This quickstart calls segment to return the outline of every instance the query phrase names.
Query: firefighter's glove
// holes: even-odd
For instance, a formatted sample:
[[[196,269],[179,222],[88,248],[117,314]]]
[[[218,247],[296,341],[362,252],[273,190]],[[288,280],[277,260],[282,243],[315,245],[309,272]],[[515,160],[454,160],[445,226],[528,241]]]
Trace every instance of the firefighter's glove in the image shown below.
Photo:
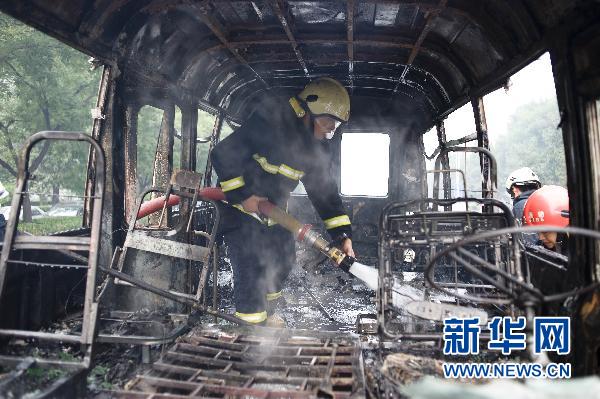
[[[352,244],[352,240],[345,234],[343,234],[339,236],[331,243],[335,246],[341,249],[345,254],[355,258],[355,255]]]
[[[269,198],[253,195],[242,201],[241,205],[247,213],[248,212],[253,213],[260,214],[259,207],[259,203],[262,201],[267,201],[268,199]]]

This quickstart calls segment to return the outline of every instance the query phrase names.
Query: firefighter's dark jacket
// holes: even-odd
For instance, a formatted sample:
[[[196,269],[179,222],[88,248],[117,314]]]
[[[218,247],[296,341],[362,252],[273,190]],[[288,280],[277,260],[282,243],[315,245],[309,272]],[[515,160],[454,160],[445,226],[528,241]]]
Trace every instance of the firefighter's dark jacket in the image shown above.
[[[259,110],[255,111],[243,125],[215,146],[211,154],[211,160],[227,200],[232,205],[242,211],[241,202],[252,195],[263,196],[284,209],[291,193],[301,180],[309,197],[323,221],[330,235],[335,239],[345,234],[351,237],[351,222],[344,210],[337,185],[331,173],[330,162],[331,157],[327,142],[315,139],[312,133],[297,114],[298,104],[286,101],[268,100]]]

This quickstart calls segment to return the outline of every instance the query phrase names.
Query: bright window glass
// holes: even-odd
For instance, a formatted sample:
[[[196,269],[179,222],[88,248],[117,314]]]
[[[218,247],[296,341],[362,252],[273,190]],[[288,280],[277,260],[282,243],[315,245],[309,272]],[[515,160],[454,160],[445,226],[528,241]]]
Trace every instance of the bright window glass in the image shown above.
[[[511,199],[505,189],[505,181],[511,172],[522,167],[530,167],[537,173],[543,185],[553,184],[566,187],[566,167],[562,131],[559,126],[560,118],[550,56],[546,53],[512,76],[506,88],[501,88],[485,96],[484,101],[490,144],[498,163],[498,197],[510,203]]]
[[[389,152],[390,138],[388,134],[372,133],[346,133],[342,135],[341,150],[341,194],[346,195],[373,196],[385,197],[388,193],[389,161]]]

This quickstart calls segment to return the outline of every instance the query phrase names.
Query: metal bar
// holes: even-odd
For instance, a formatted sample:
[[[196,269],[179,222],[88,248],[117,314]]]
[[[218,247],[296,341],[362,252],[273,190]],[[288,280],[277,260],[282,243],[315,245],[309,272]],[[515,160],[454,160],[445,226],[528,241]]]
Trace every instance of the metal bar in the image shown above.
[[[447,141],[444,146],[455,146],[477,140],[477,133],[473,133],[473,134],[465,136],[459,139],[451,140]],[[430,157],[425,154],[426,159],[431,160],[435,158],[437,154],[441,151],[442,147],[438,146],[432,154]]]
[[[203,263],[201,273],[200,273],[198,285],[195,297],[197,301],[200,301],[202,295],[206,284],[209,269],[210,253],[213,248],[217,248],[215,244],[220,224],[220,212],[216,202],[212,201],[207,201],[212,205],[214,212],[214,216],[212,230],[210,234],[207,238],[208,240],[206,247],[208,251],[207,255]],[[216,266],[213,259],[213,274],[216,274]],[[216,306],[213,306],[213,310],[217,311]],[[219,256],[216,252],[212,256]],[[216,298],[213,293],[214,300],[216,303]],[[216,291],[216,279],[214,283]],[[206,236],[208,234],[201,232]],[[194,231],[195,235],[198,232]]]
[[[87,269],[89,265],[79,265],[67,264],[51,263],[34,261],[12,260],[12,259],[7,262],[13,264],[21,264],[27,266],[51,267],[63,268],[82,269]],[[36,247],[32,249],[37,249]]]
[[[89,249],[89,245],[63,244],[58,244],[42,243],[38,244],[34,243],[15,243],[13,246],[13,250],[53,250],[82,251],[86,251]]]
[[[45,236],[23,235],[19,235],[14,239],[14,244],[21,244],[25,245],[38,243],[40,246],[55,245],[85,245],[89,246],[90,242],[90,237],[68,236]]]
[[[436,125],[436,129],[437,133],[438,141],[440,148],[445,148],[446,144],[446,136],[445,132],[444,121],[439,121]],[[451,182],[449,174],[445,173],[443,176],[443,182],[444,198],[446,199],[450,198],[450,194]],[[442,150],[437,158],[439,159],[441,158],[442,165],[442,169],[450,169],[448,153],[444,152],[442,156]],[[437,180],[436,179],[437,175],[434,176],[433,197],[435,198],[437,197],[437,193],[439,190],[439,185],[436,185]],[[451,210],[451,207],[445,206],[443,210],[447,211]],[[435,169],[440,169],[439,167],[435,166]],[[436,164],[437,166],[437,159]]]
[[[487,149],[479,147],[451,147],[443,146],[436,160],[435,164],[437,170],[439,167],[440,161],[443,165],[450,152],[474,152],[482,154],[489,159],[490,169],[490,179],[492,183],[492,188],[497,187],[497,163],[495,158],[491,152]],[[439,186],[439,176],[437,173],[434,177],[434,187]],[[445,198],[450,198],[450,190],[446,193],[445,189]],[[436,192],[434,189],[434,198],[438,198]],[[489,200],[494,198],[483,198]]]
[[[274,0],[270,2],[271,7],[274,11],[278,18],[286,34],[298,61],[302,68],[306,77],[310,79],[310,74],[301,53],[298,48],[298,44],[294,36],[293,31],[293,26],[284,13],[285,5],[282,0]]]
[[[196,245],[183,243],[161,238],[151,237],[145,234],[135,231],[127,235],[124,247],[155,253],[171,257],[207,263],[206,262],[211,251],[207,248]]]
[[[217,294],[218,288],[218,268],[219,254],[218,245],[214,244],[213,247],[213,257],[212,261],[213,265],[213,301],[212,306],[213,304],[213,310],[218,310]],[[218,321],[215,315],[215,323]]]
[[[225,373],[220,371],[198,369],[191,367],[165,363],[159,361],[153,364],[153,369],[162,372],[172,374],[178,374],[184,376],[194,376],[200,371],[203,378],[224,382],[244,384],[248,380],[247,376]],[[322,383],[322,379],[313,377],[283,377],[264,375],[256,375],[252,377],[254,384],[268,383],[277,384],[292,384],[317,386]],[[353,378],[332,378],[330,383],[335,387],[351,386],[354,380]]]
[[[407,64],[410,65],[413,63],[420,50],[421,46],[432,27],[434,21],[445,6],[446,6],[447,0],[440,0],[436,10],[429,10],[426,20],[425,25],[419,36],[416,41],[407,61]]]
[[[339,323],[327,310],[322,304],[320,301],[312,292],[306,285],[303,280],[299,279],[300,283],[302,287],[306,291],[316,304],[318,309],[330,320],[334,322]]]
[[[0,329],[0,336],[16,336],[28,338],[34,338],[49,341],[54,341],[74,343],[84,343],[82,336],[65,334],[59,334],[46,332],[30,331],[11,329]]]
[[[448,283],[438,282],[437,285],[441,287],[456,288],[471,288],[490,289],[495,289],[497,288],[493,285],[480,284],[460,283]]]
[[[347,38],[342,38],[338,35],[329,37],[313,38],[308,37],[300,38],[296,37],[296,43],[306,45],[344,45],[355,44],[353,46],[390,48],[413,49],[414,43],[408,39],[400,40],[401,32],[392,39],[377,35],[361,35],[361,39],[354,38],[351,43]],[[467,82],[472,83],[470,68],[448,46],[446,42],[430,39],[426,47],[423,44],[420,48],[420,53],[427,54],[435,58],[441,58],[455,67]],[[270,36],[272,38],[261,40],[250,38],[245,38],[229,42],[230,46],[237,48],[245,48],[249,46],[263,46],[289,44],[288,38],[274,38]],[[348,57],[347,52],[339,58],[332,54],[320,61],[319,58],[311,57],[311,60],[319,62],[324,62],[333,60],[339,62],[347,61]],[[405,59],[397,58],[395,61],[387,56],[388,63],[399,64],[405,63]],[[203,50],[206,52],[210,52],[225,48],[222,44]],[[374,60],[372,53],[367,56],[360,57],[360,60],[367,62]],[[253,63],[253,58],[246,59],[249,65]],[[359,59],[354,53],[354,62]],[[359,52],[358,54],[364,54],[364,52]]]
[[[123,128],[123,134],[124,144],[123,142],[125,169],[125,203],[126,217],[129,218],[132,214],[135,207],[137,188],[137,127],[139,109],[139,105],[130,104],[125,105],[125,124]]]
[[[333,36],[330,38],[296,38],[296,44],[317,45],[325,45],[329,44],[340,45],[347,45],[351,44],[365,46],[371,45],[378,47],[400,48],[409,49],[413,49],[413,44],[406,42],[394,41],[378,36],[366,36],[362,39],[354,39],[351,41],[347,38],[341,38],[338,36]],[[261,40],[253,39],[246,39],[228,42],[233,48],[241,47],[241,48],[253,45],[280,45],[289,43],[289,39],[281,38],[262,39]],[[221,48],[224,46],[218,45],[205,51],[213,51]]]
[[[348,45],[347,43],[348,60],[349,62],[348,70],[351,82],[351,89],[353,86],[354,60],[354,6],[355,8],[354,0],[347,0],[346,24],[347,36]]]
[[[247,62],[239,53],[236,48],[231,45],[226,36],[226,32],[224,27],[214,18],[206,13],[204,13],[199,16],[202,21],[212,32],[231,53],[240,63],[250,69],[264,85],[268,87],[268,84],[264,80]]]
[[[310,345],[304,346],[294,341],[293,346],[270,345],[270,353],[285,353],[288,351],[293,354],[297,350],[299,346],[302,348],[302,353],[308,355],[313,355],[330,354],[332,350],[332,347],[327,347]],[[250,351],[246,344],[243,344],[231,342],[226,342],[218,340],[195,336],[185,337],[185,341],[199,345],[203,345],[240,351]],[[340,346],[337,350],[338,353],[350,353],[354,348],[350,346],[346,347]]]
[[[478,97],[471,100],[477,135],[477,146],[489,150],[489,143],[487,125],[485,113],[483,97]],[[482,177],[482,198],[493,198],[493,194],[497,187],[495,187],[496,183],[497,182],[492,179],[490,167],[490,159],[480,152],[480,166]],[[485,210],[488,212],[491,210],[487,209]]]
[[[160,345],[172,342],[178,337],[185,333],[190,328],[185,324],[176,328],[168,335],[164,337],[138,336],[124,336],[120,335],[98,334],[97,338],[98,342],[109,343],[113,343],[135,345]]]
[[[24,235],[18,235],[14,240],[14,245],[21,245],[38,244],[40,247],[40,249],[45,248],[52,245],[59,246],[82,246],[88,247],[90,243],[90,237],[68,236],[46,236]]]
[[[214,148],[219,141],[225,115],[222,111],[219,111],[215,118],[208,154],[204,177],[204,186],[209,188],[212,184],[212,164],[210,156]]]
[[[33,358],[29,358],[9,359],[15,362],[7,362],[0,358],[0,365],[7,366],[5,365],[10,365],[11,368],[15,368],[15,370],[8,372],[4,371],[0,380],[0,392],[6,392],[4,388],[10,385],[16,381],[33,366],[35,362]]]
[[[118,271],[100,266],[98,267],[101,271],[119,279],[135,285],[137,287],[182,304],[188,305],[194,308],[211,315],[217,316],[222,319],[232,322],[236,324],[249,326],[252,325],[236,317],[209,309],[194,300],[179,296],[169,292],[153,286],[138,279]]]
[[[167,359],[171,359],[212,367],[226,367],[230,365],[236,370],[253,371],[251,372],[264,371],[277,371],[284,372],[291,371],[305,375],[313,375],[316,373],[321,376],[328,370],[327,365],[293,365],[271,364],[262,364],[248,363],[244,361],[225,360],[200,357],[195,355],[178,352],[170,350],[165,355]],[[336,365],[334,368],[336,372],[352,372],[352,366],[340,366]]]
[[[169,183],[169,178],[171,177],[173,170],[174,127],[175,115],[175,109],[174,104],[169,104],[164,109],[153,166],[152,186],[157,187],[166,187]],[[171,212],[167,212],[167,217],[164,223],[159,225],[159,227],[165,227],[169,224],[170,220],[169,216]],[[157,215],[150,218],[151,223],[159,223]],[[154,198],[158,196],[155,193]]]
[[[112,67],[108,65],[103,65],[102,77],[99,86],[95,112],[96,113],[93,117],[92,138],[98,141],[102,141],[100,135],[102,131],[102,126],[105,119],[105,107],[108,96],[108,90],[112,75]],[[84,226],[91,226],[91,202],[88,198],[93,198],[95,194],[93,189],[95,186],[95,172],[93,168],[95,165],[95,156],[93,151],[91,148],[88,157],[88,177],[85,184],[85,201],[83,219]]]
[[[542,295],[540,291],[535,288],[528,285],[523,281],[522,277],[518,278],[513,276],[507,272],[501,269],[481,258],[475,254],[467,250],[462,248],[458,248],[457,251],[460,254],[468,258],[472,261],[486,269],[490,271],[498,274],[509,281],[527,291],[533,295],[538,296]],[[503,290],[500,286],[496,280],[494,285],[499,289]]]
[[[396,92],[404,81],[404,79],[410,67],[413,63],[420,50],[423,43],[425,39],[432,27],[435,20],[442,9],[446,6],[447,0],[440,0],[440,1],[436,9],[428,11],[424,27],[420,33],[416,41],[413,46],[408,58],[404,69],[402,73],[401,78],[396,85],[393,92]]]
[[[320,364],[327,363],[331,357],[335,355],[337,349],[333,349],[330,353],[322,356],[304,355],[280,355],[272,354],[270,349],[268,355],[260,352],[246,352],[244,353],[233,350],[222,349],[206,346],[201,346],[182,343],[176,344],[176,349],[180,349],[184,351],[197,353],[203,355],[216,356],[219,352],[221,357],[224,355],[231,357],[235,357],[241,360],[249,361],[261,359],[261,363],[267,363],[270,361],[288,361],[301,363],[312,359],[313,357],[317,359],[317,363]],[[352,357],[348,355],[342,355],[337,358],[340,363],[347,363]]]
[[[44,368],[54,367],[58,367],[73,371],[82,370],[83,368],[81,363],[72,361],[54,360],[45,359],[37,358],[28,358],[38,365]],[[15,367],[24,362],[24,359],[21,357],[12,356],[0,355],[0,364],[7,365],[11,367]]]
[[[159,399],[188,399],[191,397],[188,395],[183,395],[167,393],[154,393],[130,391],[121,390],[111,391],[104,390],[100,392],[110,395],[109,397],[128,398],[135,399],[139,398],[146,399],[154,398]]]
[[[184,394],[189,397],[242,396],[271,398],[296,397],[315,397],[316,392],[328,393],[339,398],[360,394],[363,384],[362,364],[360,347],[355,342],[342,335],[315,332],[315,336],[307,336],[305,332],[287,330],[259,332],[255,335],[222,335],[211,330],[191,333],[183,337],[153,365],[152,370],[143,376],[139,376],[127,384],[129,391],[118,391],[118,397],[123,393],[143,393],[150,395]]]

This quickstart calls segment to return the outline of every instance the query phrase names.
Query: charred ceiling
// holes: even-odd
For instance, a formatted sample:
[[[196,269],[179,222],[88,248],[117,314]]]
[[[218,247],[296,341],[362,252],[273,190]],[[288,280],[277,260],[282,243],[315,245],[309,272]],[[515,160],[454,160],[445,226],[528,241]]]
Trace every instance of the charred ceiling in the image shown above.
[[[139,0],[22,0],[1,2],[0,9],[100,59],[117,65],[134,86],[160,88],[166,93],[185,93],[216,106],[226,107],[232,115],[243,119],[248,108],[268,90],[287,95],[296,92],[313,77],[329,75],[343,82],[352,93],[354,104],[373,100],[393,115],[411,109],[423,120],[431,121],[488,87],[542,50],[547,33],[588,2],[559,0],[489,1],[455,0],[387,1],[365,0],[327,1],[262,0],[252,1]]]

